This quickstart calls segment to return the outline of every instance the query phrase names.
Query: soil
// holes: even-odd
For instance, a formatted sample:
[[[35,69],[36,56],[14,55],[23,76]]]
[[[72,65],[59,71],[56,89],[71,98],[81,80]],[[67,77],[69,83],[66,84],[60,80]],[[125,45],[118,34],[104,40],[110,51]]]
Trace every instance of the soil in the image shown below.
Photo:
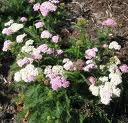
[[[118,24],[118,26],[116,30],[115,31],[116,35],[118,35],[122,37],[128,38],[128,6],[128,0],[72,0],[68,5],[73,7],[73,9],[72,9],[75,15],[75,16],[80,17],[84,17],[90,20],[89,30],[92,32],[92,35],[95,28],[99,23],[107,18],[112,18],[116,20]]]

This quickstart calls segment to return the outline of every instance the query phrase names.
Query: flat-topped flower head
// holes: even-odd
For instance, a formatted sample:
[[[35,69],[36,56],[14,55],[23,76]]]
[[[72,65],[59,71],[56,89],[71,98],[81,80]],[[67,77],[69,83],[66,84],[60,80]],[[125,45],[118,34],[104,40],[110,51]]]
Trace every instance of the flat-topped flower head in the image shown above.
[[[12,20],[10,20],[3,25],[5,26],[9,26],[15,21],[11,19]]]
[[[25,17],[21,17],[20,20],[22,22],[26,22],[28,19]]]
[[[8,28],[11,29],[12,29],[13,33],[18,31],[24,27],[24,25],[22,24],[14,23]]]
[[[10,28],[5,28],[2,30],[2,34],[9,35],[13,34],[13,30]]]
[[[52,3],[48,1],[44,2],[40,5],[40,11],[43,16],[46,16],[50,13],[48,12],[52,12],[56,11],[57,7],[57,6]]]
[[[101,25],[111,27],[116,27],[117,25],[116,21],[110,18],[109,18],[101,23],[103,24]]]
[[[123,64],[118,68],[120,69],[122,73],[128,73],[128,65],[127,64]]]
[[[40,3],[37,3],[33,5],[33,7],[34,11],[38,11],[40,8]]]
[[[41,34],[41,38],[46,38],[47,39],[52,37],[52,35],[48,30],[44,30]]]
[[[24,65],[29,64],[33,62],[33,60],[34,59],[30,58],[24,57],[26,58],[20,59],[18,60],[17,63],[19,67],[23,67]]]
[[[121,48],[121,46],[115,41],[111,42],[109,45],[109,49],[111,49],[120,50]]]
[[[37,76],[38,76],[39,72],[38,68],[35,68],[34,65],[30,64],[29,64],[25,66],[26,67],[20,70],[21,71],[16,72],[14,76],[14,80],[18,82],[22,80],[26,82],[30,82],[35,81]]]
[[[91,48],[93,49],[89,49],[85,51],[85,58],[87,59],[91,59],[95,57],[96,57],[96,52],[98,52],[98,49],[96,48]]]
[[[37,48],[40,52],[45,53],[48,51],[48,45],[47,44],[43,44],[38,47]]]
[[[54,36],[52,38],[52,42],[57,43],[61,40],[60,39],[59,35]]]
[[[94,85],[95,85],[96,81],[96,78],[92,76],[88,77],[89,82]]]
[[[25,34],[18,35],[16,38],[16,42],[18,43],[22,43],[24,39],[27,35],[28,34],[23,33]]]
[[[2,30],[2,34],[10,35],[18,31],[24,27],[24,25],[23,24],[13,23],[9,26],[10,27],[5,28]]]
[[[44,23],[40,21],[36,23],[35,22],[35,26],[37,29],[43,27],[44,25]]]
[[[2,50],[4,51],[8,51],[9,50],[12,43],[10,40],[6,40],[4,43]]]

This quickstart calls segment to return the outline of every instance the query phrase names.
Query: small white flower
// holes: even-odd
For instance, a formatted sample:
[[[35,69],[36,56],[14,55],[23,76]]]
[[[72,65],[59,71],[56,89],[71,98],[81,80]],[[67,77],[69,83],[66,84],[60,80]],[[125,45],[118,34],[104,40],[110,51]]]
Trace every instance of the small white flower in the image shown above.
[[[54,74],[59,75],[57,74],[62,75],[64,74],[63,66],[57,65],[55,66],[53,66],[52,71]]]
[[[24,25],[22,24],[14,23],[8,28],[10,29],[14,32],[13,33],[18,31],[24,27]]]
[[[90,64],[93,63],[93,60],[88,60],[87,59],[86,64]]]
[[[109,45],[109,49],[111,49],[120,50],[121,48],[121,46],[115,41],[111,42]]]
[[[114,73],[118,71],[118,68],[116,64],[111,64],[108,68],[109,72]]]
[[[108,77],[106,76],[102,76],[104,77],[100,77],[99,80],[103,82],[108,82]]]
[[[33,45],[32,47],[32,45],[34,41],[33,40],[29,40],[27,41],[26,41],[25,45],[22,47],[21,52],[28,53],[30,53],[35,49]]]
[[[106,105],[108,105],[110,103],[112,95],[112,87],[110,82],[106,82],[105,85],[100,86],[100,94],[101,102]]]
[[[21,50],[21,52],[28,53],[30,53],[34,50],[34,46],[30,46],[24,45]]]
[[[27,40],[25,44],[26,45],[32,45],[34,41],[30,39],[31,40]]]
[[[9,26],[15,21],[11,20],[7,22],[3,25],[5,26]]]
[[[115,64],[117,65],[121,64],[121,62],[117,56],[114,56]]]
[[[98,96],[99,94],[99,87],[98,86],[94,86],[93,84],[91,85],[90,85],[89,89],[92,93],[94,96]]]
[[[113,94],[118,97],[120,97],[121,90],[118,88],[113,88]]]
[[[14,81],[18,82],[21,81],[21,73],[20,72],[16,72],[14,75]]]
[[[105,67],[105,65],[101,65],[99,66],[102,71]]]
[[[63,63],[66,63],[70,61],[68,58],[64,58],[63,61]]]
[[[25,34],[18,35],[16,38],[17,43],[22,43],[25,36],[27,36],[27,34],[23,33]]]
[[[38,68],[35,68],[32,64],[28,64],[27,66],[26,64],[26,67],[20,70],[20,74],[21,80],[25,81],[26,82],[30,82],[35,80],[36,79],[36,75],[37,77],[39,73]]]
[[[121,82],[122,84],[122,79],[121,74],[117,73],[110,73],[109,76],[110,80],[111,78],[110,82],[114,84],[116,86],[120,84]]]
[[[45,75],[53,73],[52,72],[52,66],[50,64],[48,67],[47,65],[44,71],[44,73]]]
[[[52,35],[48,30],[44,30],[41,34],[41,38],[44,38],[42,39],[46,38],[47,39],[52,37]]]

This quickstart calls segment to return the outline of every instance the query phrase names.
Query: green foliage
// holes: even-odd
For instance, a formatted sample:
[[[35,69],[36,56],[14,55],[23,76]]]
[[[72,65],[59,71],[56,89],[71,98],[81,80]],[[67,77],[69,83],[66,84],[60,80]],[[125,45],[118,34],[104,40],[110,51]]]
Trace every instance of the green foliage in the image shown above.
[[[62,90],[58,92],[53,91],[50,89],[46,87],[41,84],[37,84],[35,83],[32,85],[28,86],[24,94],[24,112],[26,112],[26,114],[29,110],[29,118],[28,116],[29,123],[33,123],[35,122],[39,123],[44,122],[48,123],[59,122],[59,123],[62,122],[68,123],[70,120],[70,113],[69,113],[71,109],[70,108],[70,101],[67,95],[65,90]],[[20,115],[24,115],[22,116],[25,117],[25,113],[21,112],[19,115],[18,118],[21,117]]]

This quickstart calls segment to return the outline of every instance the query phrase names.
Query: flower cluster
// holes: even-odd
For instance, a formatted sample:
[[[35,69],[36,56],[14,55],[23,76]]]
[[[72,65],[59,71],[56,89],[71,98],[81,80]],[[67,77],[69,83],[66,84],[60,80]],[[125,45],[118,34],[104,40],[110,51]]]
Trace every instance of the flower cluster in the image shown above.
[[[108,19],[103,21],[102,24],[104,26],[112,27],[116,27],[117,25],[116,21],[110,18],[108,18]]]
[[[34,4],[33,8],[35,12],[36,11],[40,11],[43,16],[48,16],[49,13],[52,12],[56,11],[57,7],[58,6],[54,5],[60,2],[57,0],[51,0],[49,1],[43,2],[42,4],[38,3]]]
[[[51,66],[47,66],[44,71],[44,73],[46,76],[47,77],[50,79],[50,83],[52,87],[53,90],[58,90],[58,89],[63,87],[64,88],[70,87],[69,86],[69,80],[68,82],[64,74],[64,70],[62,66],[58,65],[54,66],[53,67]]]
[[[37,76],[39,75],[39,71],[37,67],[36,69],[34,66],[35,65],[29,64],[27,65],[26,66],[26,67],[15,73],[14,78],[15,81],[17,82],[21,81],[30,82],[35,81]]]
[[[91,59],[96,57],[96,52],[98,52],[98,49],[96,48],[91,48],[93,49],[89,49],[85,51],[85,58],[87,59]]]
[[[9,40],[6,40],[4,43],[2,50],[6,52],[7,51],[9,50],[12,44],[13,43]]]
[[[18,31],[24,27],[24,25],[23,24],[13,23],[14,22],[10,20],[10,21],[4,24],[7,26],[8,26],[10,27],[6,27],[2,30],[2,34],[10,35]]]
[[[96,69],[97,67],[97,66],[94,61],[93,59],[96,57],[96,52],[97,54],[98,50],[97,48],[91,48],[93,49],[89,49],[85,51],[85,58],[87,59],[86,64],[86,65],[83,69],[84,71],[88,71],[88,72],[93,69]]]
[[[120,97],[120,93],[121,91],[119,87],[118,89],[118,85],[122,83],[122,74],[118,67],[121,63],[117,56],[113,56],[115,57],[111,57],[109,62],[106,65],[102,65],[105,67],[100,67],[101,71],[104,71],[106,69],[109,74],[105,76],[100,76],[97,80],[92,76],[87,79],[89,80],[91,84],[89,88],[89,89],[92,93],[95,96],[99,96],[100,98],[101,103],[106,104],[104,105],[108,105],[114,96]],[[123,66],[122,64],[120,67]],[[111,44],[110,42],[110,44],[109,47]]]
[[[65,70],[73,71],[76,70],[76,69],[73,62],[69,59],[67,58],[63,59],[64,66],[63,64],[63,66]]]
[[[123,64],[118,68],[120,69],[122,73],[128,73],[128,65],[127,64]]]
[[[121,46],[115,41],[111,42],[109,45],[109,49],[111,49],[120,50],[121,48]]]

